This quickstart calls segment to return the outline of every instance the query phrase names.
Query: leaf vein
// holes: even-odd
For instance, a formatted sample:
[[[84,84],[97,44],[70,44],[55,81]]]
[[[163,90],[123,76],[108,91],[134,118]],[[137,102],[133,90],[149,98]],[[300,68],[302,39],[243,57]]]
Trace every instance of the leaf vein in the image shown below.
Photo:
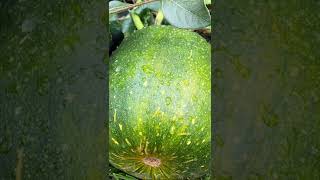
[[[168,0],[175,4],[179,7],[185,10],[192,15],[193,15],[202,21],[202,23],[205,23],[206,21],[206,19],[202,18],[195,13],[190,10],[189,10],[181,5],[175,1],[173,0]]]

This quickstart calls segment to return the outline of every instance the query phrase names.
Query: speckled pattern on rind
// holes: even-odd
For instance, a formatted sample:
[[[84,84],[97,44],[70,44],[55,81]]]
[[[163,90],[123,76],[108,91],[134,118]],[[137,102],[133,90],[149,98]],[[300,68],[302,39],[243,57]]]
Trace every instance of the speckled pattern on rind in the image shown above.
[[[211,86],[211,46],[199,35],[191,31],[179,29],[169,26],[150,26],[134,33],[122,42],[110,59],[110,85],[109,150],[110,163],[116,167],[134,176],[145,179],[193,179],[207,174],[210,160],[211,128],[211,104],[210,100]],[[152,167],[143,163],[145,157],[158,158],[161,162],[158,167]]]

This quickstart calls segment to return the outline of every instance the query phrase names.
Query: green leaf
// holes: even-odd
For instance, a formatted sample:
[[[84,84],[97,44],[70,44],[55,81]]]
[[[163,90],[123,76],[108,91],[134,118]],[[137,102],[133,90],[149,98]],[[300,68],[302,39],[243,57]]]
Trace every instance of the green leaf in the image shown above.
[[[117,11],[115,10],[121,9],[125,7],[127,7],[131,5],[128,3],[124,3],[120,1],[110,1],[109,4],[109,21],[112,21],[117,20],[118,16],[118,14],[114,13],[116,14],[110,14],[110,12]]]
[[[109,4],[109,11],[113,11],[118,9],[121,8],[127,7],[131,5],[129,3],[125,3],[120,1],[115,0],[117,1],[110,1]]]
[[[205,5],[203,0],[162,0],[162,9],[165,17],[168,22],[172,25],[181,28],[197,29],[209,26],[210,24],[210,14],[206,6]]]
[[[160,1],[156,1],[154,2],[148,3],[138,7],[137,8],[136,10],[135,8],[135,12],[138,14],[140,14],[143,10],[148,9],[155,11],[158,11],[160,9],[161,5]]]
[[[132,33],[133,33],[136,28],[135,27],[133,21],[131,17],[130,17],[126,19],[122,22],[122,34],[123,32],[125,36],[127,36]]]
[[[133,4],[126,3],[116,0],[114,1],[110,1],[109,4],[109,24],[112,36],[112,39],[122,39],[117,37],[121,37],[122,35],[126,36],[134,31],[135,29],[133,22],[128,12],[118,13],[114,13],[110,14],[110,12],[115,11],[129,6]]]

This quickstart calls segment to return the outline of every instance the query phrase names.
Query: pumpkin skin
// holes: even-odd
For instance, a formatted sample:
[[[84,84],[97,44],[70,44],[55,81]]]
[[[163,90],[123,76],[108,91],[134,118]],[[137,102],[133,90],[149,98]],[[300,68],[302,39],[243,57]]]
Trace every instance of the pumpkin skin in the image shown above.
[[[125,39],[110,58],[109,79],[109,160],[112,165],[134,176],[144,179],[193,179],[209,173],[211,138],[211,46],[200,36],[194,32],[175,28],[171,26],[149,26],[134,33]]]

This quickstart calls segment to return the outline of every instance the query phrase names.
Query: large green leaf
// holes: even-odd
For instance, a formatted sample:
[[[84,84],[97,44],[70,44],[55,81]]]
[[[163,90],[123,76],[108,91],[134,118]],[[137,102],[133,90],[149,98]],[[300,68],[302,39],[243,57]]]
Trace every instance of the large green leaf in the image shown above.
[[[119,9],[123,9],[122,8],[130,6],[130,4],[128,3],[124,3],[120,1],[115,0],[117,1],[110,1],[109,4],[109,21],[112,21],[117,20],[118,16],[118,14],[116,13],[112,13]]]
[[[127,7],[131,5],[129,3],[125,3],[117,0],[113,1],[110,1],[109,4],[109,12],[116,11],[114,10],[120,9],[124,7]]]
[[[180,28],[185,28],[196,29],[206,27],[210,25],[210,15],[208,10],[205,5],[203,0],[162,0],[162,9],[165,17],[168,22],[173,25]]]
[[[148,9],[152,10],[153,11],[158,11],[160,9],[161,5],[160,1],[156,1],[154,2],[148,3],[141,6],[136,9],[135,10],[136,13],[140,14],[143,10]]]

